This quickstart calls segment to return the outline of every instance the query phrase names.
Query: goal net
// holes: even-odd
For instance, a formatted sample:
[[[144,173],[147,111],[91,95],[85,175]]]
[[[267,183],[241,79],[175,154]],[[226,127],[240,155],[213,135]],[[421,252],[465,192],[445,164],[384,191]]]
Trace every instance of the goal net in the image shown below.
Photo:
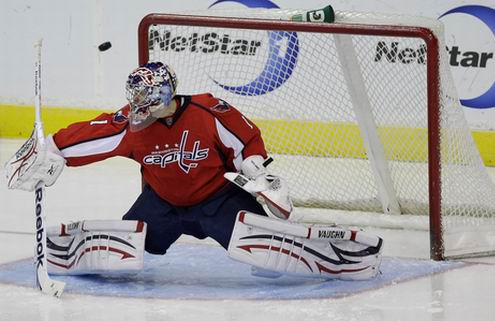
[[[431,254],[434,259],[477,255],[495,251],[495,189],[484,167],[461,109],[446,60],[441,23],[427,18],[336,12],[336,23],[313,23],[288,21],[298,10],[256,9],[232,11],[207,11],[199,15],[179,15],[151,14],[142,20],[139,30],[139,63],[158,60],[170,65],[177,72],[179,83],[178,92],[182,94],[210,93],[231,103],[260,127],[268,152],[277,160],[270,165],[271,171],[288,179],[295,206],[302,208],[327,208],[342,214],[360,212],[377,213],[377,217],[420,217],[427,221],[431,238]],[[330,219],[320,214],[312,219],[323,222]]]

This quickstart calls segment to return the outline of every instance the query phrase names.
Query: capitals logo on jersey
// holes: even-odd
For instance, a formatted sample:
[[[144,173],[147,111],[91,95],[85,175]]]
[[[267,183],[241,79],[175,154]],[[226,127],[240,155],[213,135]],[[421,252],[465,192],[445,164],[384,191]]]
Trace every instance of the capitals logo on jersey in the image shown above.
[[[124,108],[123,108],[119,110],[114,114],[113,119],[112,121],[119,124],[127,122],[128,120],[127,112],[124,111]]]
[[[198,140],[194,142],[192,151],[185,150],[187,139],[189,134],[189,130],[184,130],[182,134],[180,144],[176,145],[176,147],[162,151],[157,151],[145,156],[143,159],[143,163],[147,165],[158,165],[162,168],[166,168],[167,165],[177,162],[180,169],[188,174],[190,170],[198,166],[197,162],[208,158],[209,148],[200,149],[200,141]]]
[[[216,105],[210,108],[212,110],[219,113],[224,113],[230,110],[231,110],[231,108],[230,104],[225,101],[221,99],[218,99],[219,103]]]

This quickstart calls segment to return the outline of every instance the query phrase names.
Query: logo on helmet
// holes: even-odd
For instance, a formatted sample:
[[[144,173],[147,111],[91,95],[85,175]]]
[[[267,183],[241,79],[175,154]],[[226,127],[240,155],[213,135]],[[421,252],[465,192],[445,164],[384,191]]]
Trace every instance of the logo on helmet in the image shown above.
[[[160,76],[155,76],[153,71],[145,67],[141,67],[137,69],[130,75],[131,83],[136,84],[143,83],[144,85],[151,86],[157,85],[158,83],[163,81],[163,78],[159,77]]]
[[[168,105],[176,91],[177,83],[177,79],[175,74],[170,67],[167,66],[160,62],[150,62],[136,69],[129,76],[126,85],[127,98],[131,105],[132,109],[161,104]],[[163,94],[167,92],[167,96]]]

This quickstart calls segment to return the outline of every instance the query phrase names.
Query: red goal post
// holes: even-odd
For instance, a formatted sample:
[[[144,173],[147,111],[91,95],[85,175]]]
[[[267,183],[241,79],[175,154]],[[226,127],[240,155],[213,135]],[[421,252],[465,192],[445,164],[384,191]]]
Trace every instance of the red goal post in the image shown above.
[[[139,55],[139,63],[142,64],[154,58],[150,57],[150,49],[153,45],[153,41],[150,37],[150,28],[162,25],[207,28],[225,28],[236,30],[282,31],[286,32],[343,35],[413,38],[422,39],[426,47],[426,82],[427,134],[428,206],[430,237],[430,252],[432,259],[441,260],[445,258],[442,219],[442,174],[440,98],[441,94],[440,83],[440,43],[435,32],[426,27],[416,26],[357,23],[314,23],[254,18],[250,18],[164,14],[148,14],[141,22],[138,29]],[[228,99],[243,112],[242,103],[238,104]],[[205,91],[211,89],[205,87]],[[181,79],[179,74],[179,84]],[[179,48],[186,51],[187,49]]]

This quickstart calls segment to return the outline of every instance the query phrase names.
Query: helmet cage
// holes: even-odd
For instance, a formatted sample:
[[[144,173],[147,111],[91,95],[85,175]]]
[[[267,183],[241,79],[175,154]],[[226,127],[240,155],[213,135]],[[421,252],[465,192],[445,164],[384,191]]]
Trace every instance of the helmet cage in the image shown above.
[[[131,109],[131,116],[136,124],[143,122],[148,118],[152,118],[150,107],[153,107],[153,110],[157,110],[162,106],[168,106],[175,94],[177,83],[176,75],[169,67],[160,62],[152,62],[144,65],[133,71],[129,76],[126,83],[126,97],[129,102]],[[151,122],[147,121],[147,126],[156,119],[150,119]]]

